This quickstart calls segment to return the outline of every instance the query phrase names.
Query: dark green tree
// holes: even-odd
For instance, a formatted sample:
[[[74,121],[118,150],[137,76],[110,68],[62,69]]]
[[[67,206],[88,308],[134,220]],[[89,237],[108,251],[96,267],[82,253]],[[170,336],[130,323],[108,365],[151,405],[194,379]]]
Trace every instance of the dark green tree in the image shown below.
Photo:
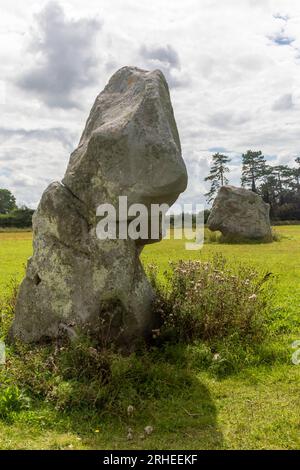
[[[242,174],[241,183],[243,187],[250,186],[253,192],[258,192],[258,183],[260,179],[264,176],[265,172],[265,167],[266,163],[261,151],[253,151],[249,150],[244,154],[242,156]]]
[[[295,161],[297,165],[298,166],[292,169],[293,181],[292,186],[293,184],[293,189],[297,191],[297,193],[300,193],[300,157],[296,157]]]
[[[7,214],[17,208],[16,201],[15,197],[14,196],[9,190],[5,189],[0,189],[0,214]]]
[[[274,167],[270,167],[272,168],[272,173],[275,177],[277,182],[278,204],[283,204],[285,195],[286,195],[290,188],[292,173],[291,168],[285,165],[278,165]]]
[[[263,181],[260,186],[259,188],[259,192],[262,197],[264,201],[272,205],[275,205],[277,201],[278,193],[278,182],[275,176],[272,172],[272,170],[269,170],[264,176]]]
[[[230,158],[228,156],[218,153],[217,153],[212,156],[212,165],[210,170],[210,174],[204,179],[211,182],[211,187],[209,192],[205,194],[206,198],[209,203],[214,199],[215,195],[219,188],[229,183],[226,175],[229,171],[227,164],[230,162]]]
[[[264,201],[270,204],[270,215],[273,220],[299,220],[300,214],[300,187],[299,183],[300,177],[300,158],[295,160],[298,165],[297,167],[290,167],[286,165],[279,165],[273,166],[265,165],[263,176],[257,189]]]

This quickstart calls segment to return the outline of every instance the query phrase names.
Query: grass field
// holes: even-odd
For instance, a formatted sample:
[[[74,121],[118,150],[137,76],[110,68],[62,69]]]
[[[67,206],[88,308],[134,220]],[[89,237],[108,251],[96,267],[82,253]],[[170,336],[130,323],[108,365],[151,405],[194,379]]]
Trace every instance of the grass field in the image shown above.
[[[197,366],[197,361],[186,365],[186,385],[182,386],[184,364],[179,364],[180,357],[166,364],[165,376],[160,369],[158,388],[162,391],[136,404],[128,397],[128,403],[136,407],[133,417],[128,418],[125,412],[121,414],[87,411],[59,412],[50,403],[42,402],[34,404],[30,411],[22,411],[16,414],[11,422],[0,421],[0,449],[124,449],[128,448],[163,449],[300,449],[300,367],[291,363],[291,342],[300,338],[300,226],[282,226],[275,229],[281,236],[280,241],[264,245],[252,244],[240,245],[208,244],[200,251],[185,251],[182,240],[166,240],[145,248],[142,255],[143,264],[156,263],[162,272],[168,268],[168,262],[183,259],[207,259],[219,251],[233,263],[240,261],[255,265],[274,274],[276,279],[275,307],[276,311],[272,354],[265,354],[263,359],[256,364],[250,363],[237,372],[221,378]],[[32,250],[30,232],[0,233],[0,293],[4,293],[11,277],[21,280],[24,271],[24,265]],[[139,437],[146,424],[154,427],[154,432],[144,440]],[[168,383],[168,366],[174,375],[174,385],[178,377],[178,386],[170,387]],[[134,430],[134,436],[132,442],[126,439],[128,424]]]

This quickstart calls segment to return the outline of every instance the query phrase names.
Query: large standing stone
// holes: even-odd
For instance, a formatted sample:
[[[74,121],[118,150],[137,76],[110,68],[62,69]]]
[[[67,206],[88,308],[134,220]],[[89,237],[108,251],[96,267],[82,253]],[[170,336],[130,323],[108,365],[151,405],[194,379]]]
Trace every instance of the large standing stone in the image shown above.
[[[236,237],[266,241],[272,241],[272,236],[269,216],[270,204],[266,204],[259,195],[247,189],[230,186],[223,186],[220,189],[214,201],[213,206],[207,224],[210,230],[214,231],[219,230],[228,239]]]
[[[151,306],[153,291],[144,273],[139,257],[141,246],[148,240],[99,240],[96,235],[96,209],[102,202],[116,205],[119,195],[128,196],[128,204],[137,203],[165,203],[172,204],[186,187],[187,181],[186,169],[181,154],[180,142],[166,81],[161,71],[150,72],[132,67],[124,67],[114,74],[105,88],[98,96],[92,109],[78,147],[72,154],[63,182],[51,183],[44,193],[33,220],[34,255],[28,262],[26,276],[21,285],[17,302],[15,318],[11,334],[27,342],[34,342],[73,333],[76,327],[94,329],[100,323],[108,324],[112,335],[128,344],[136,337],[150,333],[154,320]]]

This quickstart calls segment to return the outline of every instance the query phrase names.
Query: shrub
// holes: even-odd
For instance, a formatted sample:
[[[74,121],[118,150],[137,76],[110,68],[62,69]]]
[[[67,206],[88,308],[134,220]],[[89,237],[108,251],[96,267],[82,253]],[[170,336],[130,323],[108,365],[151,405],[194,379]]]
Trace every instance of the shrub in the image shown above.
[[[58,364],[65,379],[91,380],[96,377],[97,377],[98,382],[103,384],[108,383],[111,374],[110,365],[112,352],[108,350],[110,349],[98,348],[96,344],[94,345],[88,337],[82,336],[71,342],[67,348],[62,348],[58,356]]]
[[[28,228],[32,227],[32,218],[34,211],[26,207],[22,207],[14,210],[7,214],[0,214],[0,228],[9,228],[13,227],[20,228]]]
[[[218,231],[214,231],[214,232],[207,228],[205,228],[204,233],[204,242],[207,243],[215,243],[220,241],[221,233]]]
[[[17,412],[30,407],[30,399],[15,385],[11,385],[4,388],[0,390],[0,418],[5,419],[9,418],[12,412]]]
[[[16,345],[13,355],[9,355],[7,366],[10,381],[25,389],[36,400],[45,400],[54,405],[57,410],[63,411],[71,409],[96,409],[103,412],[112,410],[125,418],[128,405],[142,406],[145,399],[168,397],[172,394],[183,394],[185,388],[190,386],[193,381],[188,370],[166,361],[163,354],[145,348],[138,353],[133,353],[128,356],[123,356],[108,350],[99,350],[85,337],[78,337],[75,342],[62,345],[53,344],[40,346]]]
[[[240,265],[234,269],[228,266],[226,260],[221,256],[215,256],[212,261],[181,261],[177,264],[171,263],[171,269],[167,274],[167,284],[163,285],[158,283],[153,272],[150,278],[156,289],[158,299],[155,306],[162,319],[162,332],[168,336],[187,342],[199,339],[222,339],[233,334],[253,340],[258,340],[263,337],[271,301],[271,289],[265,286],[267,280],[271,277],[270,273],[259,274],[254,268]]]
[[[300,199],[299,195],[295,195],[294,201],[288,202],[283,204],[276,209],[276,217],[280,220],[300,220]]]
[[[276,242],[278,242],[282,240],[282,235],[278,232],[276,230],[272,229],[272,240]]]
[[[17,297],[18,293],[19,285],[16,279],[12,278],[7,286],[6,292],[0,299],[0,339],[6,337],[8,333],[14,314]]]

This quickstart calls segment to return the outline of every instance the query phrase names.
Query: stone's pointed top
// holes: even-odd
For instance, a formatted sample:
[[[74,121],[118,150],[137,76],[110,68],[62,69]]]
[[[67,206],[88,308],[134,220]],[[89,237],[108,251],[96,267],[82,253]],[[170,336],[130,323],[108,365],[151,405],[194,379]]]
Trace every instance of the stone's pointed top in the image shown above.
[[[113,75],[104,89],[98,96],[92,108],[78,147],[72,155],[63,182],[91,211],[95,212],[99,204],[114,202],[116,195],[128,196],[129,204],[142,203],[148,206],[152,202],[173,204],[181,192],[185,190],[187,183],[187,173],[181,154],[181,147],[167,83],[162,73],[157,70],[149,72],[135,67],[123,67]]]
[[[163,74],[160,70],[148,71],[134,67],[125,66],[113,74],[105,88],[98,95],[92,108],[80,141],[80,146],[90,138],[92,133],[96,130],[100,131],[101,126],[120,128],[133,118],[134,112],[138,111],[141,105],[145,106],[145,100],[150,100],[161,101],[162,106],[170,108],[169,112],[173,112],[170,100],[168,85]],[[176,143],[180,148],[180,143],[175,121],[172,127]],[[148,103],[147,112],[149,113],[150,106]]]
[[[265,203],[259,195],[248,189],[231,186],[224,186],[219,189],[217,196],[214,201],[212,209],[207,223],[209,228],[214,231],[219,230],[224,236],[229,238],[234,237],[238,237],[250,239],[260,239],[264,241],[271,241],[272,237],[269,216],[269,205]]]
[[[136,67],[131,67],[125,66],[115,72],[109,80],[108,84],[104,87],[104,92],[109,93],[126,93],[135,80],[141,79],[145,79],[146,75],[148,75],[150,71],[143,70]],[[97,99],[100,97],[103,92],[101,92]]]
[[[122,93],[128,91],[128,86],[134,83],[134,80],[145,80],[150,78],[155,79],[162,79],[167,86],[167,83],[162,72],[158,69],[151,71],[146,70],[131,66],[124,66],[115,72],[110,79],[104,90],[105,91],[117,92]]]
[[[150,73],[152,73],[148,70],[143,69],[133,66],[124,66],[116,71],[110,78],[107,86],[115,82],[119,79],[124,79],[128,78],[132,75],[141,76],[145,76]]]

